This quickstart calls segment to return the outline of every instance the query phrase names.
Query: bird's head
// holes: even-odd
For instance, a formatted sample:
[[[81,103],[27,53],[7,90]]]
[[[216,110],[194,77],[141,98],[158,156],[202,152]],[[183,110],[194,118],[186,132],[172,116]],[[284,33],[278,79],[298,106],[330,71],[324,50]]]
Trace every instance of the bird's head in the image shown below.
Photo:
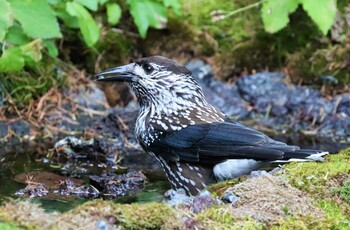
[[[196,102],[205,101],[203,95],[201,88],[188,69],[167,58],[160,56],[153,56],[151,57],[142,58],[133,63],[107,70],[96,75],[98,81],[121,81],[130,83],[131,87],[142,106],[147,106],[151,104],[162,107],[174,108],[184,106],[186,107]]]

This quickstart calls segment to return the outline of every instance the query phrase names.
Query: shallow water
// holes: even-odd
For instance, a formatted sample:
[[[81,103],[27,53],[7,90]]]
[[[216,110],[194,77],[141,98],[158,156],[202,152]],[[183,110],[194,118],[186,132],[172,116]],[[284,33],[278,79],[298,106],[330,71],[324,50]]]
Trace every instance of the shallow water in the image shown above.
[[[25,187],[25,184],[14,181],[14,177],[19,174],[32,171],[49,172],[58,174],[62,174],[60,168],[52,165],[45,157],[45,151],[41,145],[39,149],[18,144],[13,148],[6,148],[2,149],[0,157],[1,164],[0,171],[0,202],[2,203],[10,198],[15,199],[26,199],[24,198],[19,198],[15,194],[16,191]],[[115,202],[122,203],[132,203],[136,202],[141,203],[163,200],[163,194],[171,188],[160,168],[143,168],[149,166],[145,166],[146,153],[136,156],[128,157],[127,155],[123,162],[125,166],[132,170],[142,170],[150,181],[144,189],[133,194],[116,199]],[[298,145],[303,148],[322,149],[335,153],[342,149],[349,147],[349,143],[343,143],[339,141],[326,140],[322,140],[311,138],[301,137],[297,135],[286,137],[284,135],[274,136],[275,139],[288,142],[289,144]],[[49,211],[66,211],[89,200],[84,198],[59,196],[51,197],[46,197],[29,199],[33,202],[41,204],[43,208]],[[88,183],[88,174],[80,176]],[[94,168],[94,174],[98,174],[99,169]],[[51,146],[46,146],[47,150]]]
[[[21,198],[15,195],[15,192],[25,187],[25,184],[14,181],[15,176],[24,173],[33,171],[48,172],[62,175],[60,169],[51,165],[42,157],[37,157],[38,153],[35,148],[31,148],[24,152],[22,147],[19,152],[8,151],[1,153],[0,184],[0,204],[10,199],[27,199],[25,198]],[[161,174],[161,170],[152,170],[152,176],[148,177],[149,182],[142,190],[130,195],[116,199],[115,202],[120,203],[132,203],[136,202],[141,203],[157,201],[162,201],[164,193],[171,188],[169,184]],[[77,197],[54,196],[50,195],[43,197],[29,199],[35,203],[40,203],[45,210],[50,211],[61,211],[59,212],[67,211],[90,199],[86,199]],[[88,184],[88,175],[82,175],[81,178],[85,180],[86,184]],[[143,159],[139,159],[141,163]]]

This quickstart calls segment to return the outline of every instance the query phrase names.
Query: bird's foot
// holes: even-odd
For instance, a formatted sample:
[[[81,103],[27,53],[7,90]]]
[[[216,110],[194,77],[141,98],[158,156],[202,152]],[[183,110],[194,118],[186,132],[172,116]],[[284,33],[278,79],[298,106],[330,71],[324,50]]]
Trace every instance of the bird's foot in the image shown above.
[[[250,177],[252,178],[261,176],[265,176],[270,175],[267,171],[263,170],[255,170],[257,171],[252,171],[249,176]]]
[[[169,189],[164,195],[164,202],[170,206],[178,206],[176,205],[188,203],[191,201],[191,197],[186,194],[185,190],[181,189],[176,190],[172,189]]]
[[[277,167],[268,172],[264,170],[260,170],[252,171],[249,176],[249,177],[253,178],[254,177],[264,176],[273,175],[277,172],[281,170],[281,167]]]
[[[276,167],[270,171],[269,170],[269,174],[274,175],[278,172],[282,170],[282,167]]]

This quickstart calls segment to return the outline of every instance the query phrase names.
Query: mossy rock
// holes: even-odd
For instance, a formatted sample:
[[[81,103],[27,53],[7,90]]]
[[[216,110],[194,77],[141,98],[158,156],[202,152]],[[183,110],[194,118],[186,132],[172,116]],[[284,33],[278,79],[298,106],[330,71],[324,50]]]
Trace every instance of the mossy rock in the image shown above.
[[[36,204],[28,202],[11,202],[4,205],[0,210],[0,221],[7,223],[11,226],[19,226],[26,229],[75,229],[84,226],[85,230],[96,229],[98,224],[103,224],[107,226],[111,229],[177,229],[181,226],[178,216],[174,210],[164,204],[158,203],[136,204],[126,205],[128,204],[119,204],[109,201],[95,200],[84,204],[71,211],[64,213],[51,212],[51,213],[46,212]]]

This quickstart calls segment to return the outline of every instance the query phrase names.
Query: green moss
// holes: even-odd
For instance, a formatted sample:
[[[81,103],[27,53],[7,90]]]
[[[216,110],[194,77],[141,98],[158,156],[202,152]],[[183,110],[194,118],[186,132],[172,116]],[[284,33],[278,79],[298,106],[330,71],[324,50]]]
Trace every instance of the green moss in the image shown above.
[[[196,220],[200,225],[204,229],[245,229],[249,230],[262,229],[264,225],[250,218],[238,219],[240,218],[235,218],[229,205],[224,205],[226,206],[221,206],[213,207],[198,215],[197,214]]]
[[[289,216],[286,218],[280,219],[277,223],[273,224],[270,229],[273,230],[281,230],[298,229],[302,230],[315,229],[321,230],[326,229],[348,229],[348,228],[347,224],[340,222],[339,223],[339,219],[332,219],[327,217],[323,218],[319,218],[315,219],[316,218],[312,216],[300,217],[293,216]]]
[[[346,213],[345,209],[348,207],[340,207],[336,202],[332,201],[326,201],[322,200],[324,201],[319,201],[319,206],[325,211],[326,215],[326,219],[328,226],[329,224],[328,229],[349,229],[350,218],[349,215],[344,214]]]
[[[24,228],[21,228],[13,224],[7,223],[0,223],[0,229],[3,230],[20,230]]]
[[[309,193],[308,195],[313,197],[316,201],[318,205],[325,213],[325,217],[317,220],[309,221],[302,219],[295,219],[295,217],[291,217],[280,221],[277,225],[282,229],[289,229],[289,225],[297,229],[349,229],[349,224],[350,220],[349,216],[350,210],[349,202],[343,202],[349,199],[350,184],[345,178],[349,178],[350,168],[350,149],[346,149],[337,154],[327,156],[325,162],[316,162],[298,163],[290,164],[285,166],[284,174],[294,186]]]
[[[245,176],[243,176],[235,179],[223,181],[210,185],[209,185],[207,189],[213,194],[219,197],[221,197],[223,194],[228,188],[233,186],[243,181],[248,177]]]
[[[53,87],[59,87],[65,84],[66,77],[64,72],[57,67],[54,63],[43,62],[39,62],[35,68],[30,70],[24,70],[20,72],[12,73],[0,74],[0,93],[2,86],[5,91],[12,99],[16,106],[26,106],[30,101],[39,97],[44,94]]]
[[[325,162],[315,162],[297,163],[293,163],[283,166],[286,170],[285,175],[290,181],[292,185],[302,190],[309,192],[313,194],[317,194],[321,195],[330,192],[326,191],[329,184],[332,183],[332,180],[341,175],[348,174],[350,173],[350,149],[348,149],[340,152],[341,153],[326,156]]]
[[[159,229],[163,228],[168,229],[173,229],[180,226],[178,218],[175,213],[173,209],[164,204],[160,203],[132,204],[117,204],[110,201],[94,200],[95,201],[88,202],[78,207],[66,215],[71,216],[75,216],[80,215],[83,213],[88,213],[89,215],[93,215],[97,212],[100,217],[105,218],[109,216],[114,216],[117,221],[117,223],[126,229]]]
[[[84,225],[87,229],[95,229],[98,221],[103,220],[112,226],[119,226],[125,229],[176,229],[181,226],[180,221],[175,212],[175,210],[162,203],[133,204],[129,205],[123,204],[118,204],[111,201],[95,200],[83,204],[71,211],[64,213],[48,213],[36,204],[28,202],[11,202],[6,204],[0,208],[0,221],[16,226],[20,226],[26,229],[75,229]]]
[[[349,229],[349,224],[350,219],[343,214],[343,210],[340,209],[336,203],[332,202],[324,201],[319,202],[320,207],[324,210],[326,215],[324,217],[316,218],[316,220],[314,216],[298,217],[300,216],[289,216],[286,218],[281,219],[270,228],[274,230],[280,229],[284,230],[285,229],[326,229]]]
[[[326,229],[349,229],[349,224],[350,218],[344,215],[344,210],[338,206],[335,202],[331,201],[319,201],[318,203],[319,207],[325,211],[325,215],[320,217],[315,218],[315,216],[308,215],[306,216],[287,216],[286,218],[282,218],[272,225],[270,229],[273,230],[304,229],[321,229],[319,230]]]
[[[333,194],[337,194],[340,198],[350,204],[350,181],[348,180],[349,181],[345,181],[341,187],[333,189]]]
[[[140,205],[142,204],[123,205],[120,209],[120,216],[116,216],[120,222],[122,226],[126,229],[157,229],[161,228],[166,229],[172,229],[176,227],[174,226],[179,226],[179,220],[178,222],[174,211],[170,208],[164,204],[160,203],[150,203]]]

